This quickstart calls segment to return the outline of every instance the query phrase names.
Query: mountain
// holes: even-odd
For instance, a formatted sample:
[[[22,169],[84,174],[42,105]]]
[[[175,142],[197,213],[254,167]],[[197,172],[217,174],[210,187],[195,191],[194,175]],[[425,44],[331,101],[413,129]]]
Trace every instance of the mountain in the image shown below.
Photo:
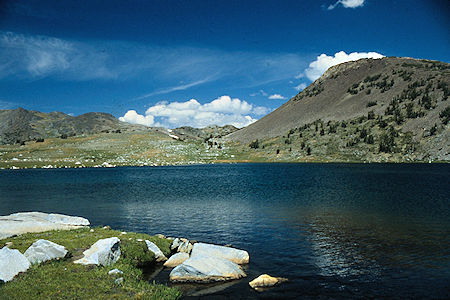
[[[26,141],[43,139],[50,137],[64,137],[85,134],[91,134],[110,131],[133,130],[147,130],[145,126],[128,124],[120,121],[110,114],[93,112],[74,117],[60,112],[45,113],[18,108],[11,110],[0,110],[0,144],[6,144],[21,143]]]
[[[257,140],[262,145],[287,148],[293,151],[292,142],[303,145],[302,150],[306,151],[309,145],[314,155],[314,145],[326,147],[326,138],[335,144],[334,153],[344,153],[355,145],[366,145],[357,150],[368,148],[370,153],[398,153],[415,152],[415,159],[424,159],[429,156],[441,160],[450,160],[449,146],[450,136],[448,122],[450,114],[449,100],[450,92],[450,64],[436,61],[388,57],[380,59],[363,59],[337,65],[330,68],[317,80],[276,110],[254,123],[227,136],[227,140],[248,144]],[[387,134],[390,139],[389,143],[394,146],[384,149],[382,144]],[[320,149],[316,155],[334,154],[331,150]],[[366,138],[371,136],[368,144]],[[257,148],[254,142],[251,147]]]

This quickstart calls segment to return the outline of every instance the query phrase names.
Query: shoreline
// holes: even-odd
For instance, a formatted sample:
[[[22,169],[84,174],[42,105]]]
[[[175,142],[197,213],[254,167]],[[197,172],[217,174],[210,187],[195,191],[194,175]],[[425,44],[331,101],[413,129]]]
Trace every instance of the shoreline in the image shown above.
[[[92,169],[115,168],[138,167],[180,167],[193,166],[216,165],[250,164],[370,164],[374,165],[391,164],[404,164],[408,165],[415,164],[449,164],[450,161],[397,161],[393,160],[383,161],[350,161],[338,160],[334,161],[322,160],[309,160],[307,161],[232,161],[196,162],[188,163],[182,162],[174,164],[173,163],[163,164],[133,164],[115,165],[111,164],[105,165],[90,165],[66,166],[47,164],[49,165],[40,166],[34,165],[30,167],[28,166],[23,167],[14,165],[12,166],[0,167],[0,170],[10,170],[49,169]]]
[[[0,261],[0,284],[0,293],[11,299],[38,298],[59,298],[76,297],[127,299],[131,297],[150,299],[175,299],[196,294],[209,295],[227,288],[237,283],[243,283],[250,289],[247,284],[250,278],[244,280],[249,262],[249,255],[246,251],[226,246],[203,243],[199,241],[192,241],[182,238],[173,238],[160,234],[151,234],[115,230],[108,226],[91,227],[87,219],[65,215],[31,212],[0,216],[0,221],[4,225],[0,234],[0,256],[7,261]],[[110,244],[109,248],[102,248],[106,241],[115,239],[117,247]],[[107,262],[101,262],[104,251],[109,251]],[[66,251],[59,256],[52,256],[58,251],[50,247],[58,247],[59,251]],[[29,260],[28,266],[24,268],[23,263],[19,263],[20,259]],[[67,227],[69,223],[85,224],[71,227]],[[235,272],[231,273],[229,264],[234,264]],[[181,254],[188,256],[181,261],[177,257]],[[187,259],[191,262],[185,267],[183,262]],[[92,249],[99,252],[90,256]],[[22,223],[13,227],[9,223]],[[197,267],[199,271],[187,271]],[[89,285],[83,287],[80,282]],[[111,256],[116,258],[109,262]],[[96,289],[99,284],[102,288]],[[4,269],[6,263],[9,267]],[[84,282],[89,278],[89,283]],[[224,259],[226,264],[222,266]]]

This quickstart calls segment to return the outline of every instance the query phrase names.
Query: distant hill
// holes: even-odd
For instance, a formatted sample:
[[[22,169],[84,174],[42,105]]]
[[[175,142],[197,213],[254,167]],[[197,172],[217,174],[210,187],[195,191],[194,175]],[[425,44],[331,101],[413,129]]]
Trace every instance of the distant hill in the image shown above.
[[[428,156],[441,160],[450,160],[450,131],[448,125],[450,114],[450,104],[448,100],[450,95],[450,64],[436,61],[389,57],[380,59],[364,59],[345,63],[331,67],[317,80],[276,110],[249,126],[228,135],[225,139],[246,144],[256,140],[268,143],[275,147],[280,147],[274,139],[278,137],[287,144],[282,146],[292,151],[298,145],[290,145],[293,141],[285,139],[295,137],[294,141],[299,144],[309,145],[314,148],[314,144],[325,146],[327,138],[332,138],[336,144],[334,148],[336,153],[350,151],[353,145],[360,145],[358,150],[365,150],[361,145],[366,144],[372,154],[380,151],[379,144],[388,133],[396,147],[391,147],[384,152],[406,153],[409,144],[412,152],[416,151],[416,157],[423,159]],[[363,142],[367,135],[372,135],[369,144]],[[316,154],[325,155],[326,151],[322,149]],[[305,130],[306,136],[300,133]],[[312,132],[306,133],[312,128]]]
[[[195,128],[187,126],[169,130],[164,128],[150,127],[122,122],[110,114],[106,113],[92,112],[77,116],[73,116],[60,112],[45,113],[18,108],[11,110],[0,110],[0,144],[12,144],[52,137],[67,137],[100,133],[127,131],[158,131],[170,135],[175,136],[182,140],[196,140],[203,141],[210,138],[217,138],[231,133],[239,129],[231,125],[219,126],[208,126],[204,128]]]
[[[234,132],[238,130],[235,126],[231,125],[220,126],[214,125],[213,126],[209,126],[202,128],[196,128],[188,126],[179,127],[173,130],[173,133],[183,139],[203,140],[211,138],[220,138]]]
[[[21,143],[26,141],[35,140],[51,137],[67,137],[84,134],[91,134],[103,132],[127,130],[147,130],[145,126],[128,124],[120,121],[110,114],[93,112],[74,117],[61,112],[57,112],[45,113],[18,108],[11,110],[0,110],[0,144],[8,144]]]

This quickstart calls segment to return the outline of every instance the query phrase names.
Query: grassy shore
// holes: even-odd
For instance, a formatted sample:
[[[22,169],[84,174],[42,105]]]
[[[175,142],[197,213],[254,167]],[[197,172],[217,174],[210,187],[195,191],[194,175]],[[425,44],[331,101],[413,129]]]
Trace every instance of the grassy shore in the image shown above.
[[[145,234],[129,232],[125,234],[108,228],[94,228],[93,233],[87,228],[72,230],[51,231],[40,233],[31,233],[0,240],[0,248],[11,242],[10,248],[17,249],[23,253],[34,242],[39,239],[46,239],[66,247],[70,254],[68,258],[46,262],[40,265],[33,265],[27,272],[19,274],[11,281],[0,285],[0,299],[7,299],[177,299],[181,297],[181,293],[178,289],[152,283],[143,280],[142,266],[154,263],[154,256],[152,252],[148,251],[145,242],[137,240],[149,240],[155,243],[166,256],[170,253],[170,240],[163,239]],[[83,251],[100,239],[114,237],[119,237],[121,241],[121,256],[118,262],[112,266],[87,266],[72,263],[75,259],[81,257]],[[108,271],[115,268],[121,270],[124,274],[114,275],[108,275]],[[124,277],[122,283],[116,285],[115,280],[120,277]]]

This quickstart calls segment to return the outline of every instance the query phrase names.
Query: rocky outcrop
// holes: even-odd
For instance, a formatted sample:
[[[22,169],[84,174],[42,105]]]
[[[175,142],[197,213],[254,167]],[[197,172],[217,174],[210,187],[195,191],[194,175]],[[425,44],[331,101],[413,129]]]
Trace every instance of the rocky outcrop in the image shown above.
[[[147,243],[148,250],[154,253],[156,261],[159,262],[166,261],[167,259],[167,258],[159,248],[152,242],[148,240],[145,240],[146,245]]]
[[[30,263],[24,255],[17,250],[8,248],[4,246],[0,251],[0,281],[6,282],[12,280],[15,276],[21,272],[25,272],[30,266]]]
[[[33,232],[40,232],[52,230],[63,230],[79,228],[83,226],[88,226],[91,224],[86,218],[70,216],[59,214],[50,214],[38,212],[28,212],[26,213],[17,213],[6,216],[0,216],[0,239],[6,238],[15,235]]]
[[[243,270],[235,263],[229,260],[223,258],[200,255],[196,255],[195,257],[192,257],[173,269],[170,274],[170,280],[176,282],[203,282],[224,281],[242,278],[246,276]]]
[[[25,252],[24,255],[30,262],[32,264],[39,264],[48,260],[64,258],[68,252],[65,247],[44,239],[40,239],[32,244]]]
[[[215,245],[211,244],[201,243],[195,243],[192,250],[191,255],[192,257],[199,256],[204,256],[217,257],[229,260],[237,264],[245,264],[249,263],[249,255],[247,251],[237,249],[229,247]]]
[[[103,239],[99,240],[95,243],[87,250],[83,252],[84,257],[73,262],[79,264],[88,265],[92,264],[105,266],[114,264],[120,257],[120,240],[116,237],[110,237],[112,238]]]
[[[263,274],[258,277],[250,282],[249,283],[249,284],[252,288],[256,290],[260,290],[261,288],[265,288],[274,286],[282,282],[284,282],[288,280],[289,279],[278,277],[273,277],[269,275],[265,274]]]
[[[164,264],[165,267],[175,267],[181,264],[188,259],[189,259],[189,254],[184,252],[180,252],[171,256]]]

